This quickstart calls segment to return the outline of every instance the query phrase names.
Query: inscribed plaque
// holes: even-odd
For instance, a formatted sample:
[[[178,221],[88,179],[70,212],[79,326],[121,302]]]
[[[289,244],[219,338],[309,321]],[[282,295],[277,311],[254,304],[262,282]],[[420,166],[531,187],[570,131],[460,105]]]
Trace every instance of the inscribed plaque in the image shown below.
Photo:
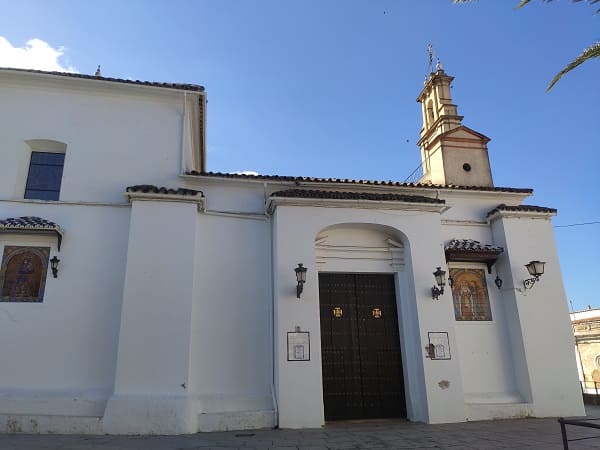
[[[310,361],[310,333],[306,331],[287,332],[288,356],[288,361]]]
[[[428,338],[429,342],[428,349],[428,358],[435,360],[451,360],[448,332],[428,332]]]

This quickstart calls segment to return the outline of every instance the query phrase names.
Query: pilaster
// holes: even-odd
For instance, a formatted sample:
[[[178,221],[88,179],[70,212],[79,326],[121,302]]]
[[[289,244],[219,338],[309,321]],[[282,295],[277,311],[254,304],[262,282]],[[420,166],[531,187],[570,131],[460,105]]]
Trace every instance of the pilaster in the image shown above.
[[[194,278],[196,266],[195,245],[198,209],[198,201],[192,201],[186,196],[167,198],[167,194],[153,196],[148,193],[141,196],[131,195],[131,214],[126,271],[114,388],[114,394],[108,401],[103,422],[105,433],[133,433],[168,434],[191,433],[198,431],[196,413],[190,394],[190,361],[191,325]]]
[[[584,415],[574,350],[574,342],[569,315],[550,218],[556,212],[528,212],[524,206],[520,211],[498,211],[490,216],[494,244],[504,246],[505,252],[498,260],[497,271],[503,280],[502,297],[509,329],[517,386],[524,401],[532,404],[534,415],[538,417]],[[524,280],[531,277],[524,266],[531,260],[546,261],[545,272],[531,289],[525,289]]]

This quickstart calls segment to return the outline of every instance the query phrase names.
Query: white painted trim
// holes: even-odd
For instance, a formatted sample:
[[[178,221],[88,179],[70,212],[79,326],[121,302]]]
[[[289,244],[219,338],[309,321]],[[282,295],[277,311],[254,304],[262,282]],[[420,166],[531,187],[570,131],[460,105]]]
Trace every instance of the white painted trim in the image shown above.
[[[204,197],[201,195],[190,196],[192,195],[172,194],[150,193],[127,192],[125,194],[130,202],[137,201],[153,201],[166,202],[189,203],[194,203],[198,204],[198,208],[202,208],[204,201]]]
[[[264,221],[270,221],[270,216],[266,214],[262,213],[256,213],[233,211],[226,211],[206,210],[202,210],[201,213],[205,215],[213,216],[226,217],[241,219],[257,220]]]
[[[502,218],[540,219],[549,220],[558,213],[554,212],[549,212],[527,211],[497,211],[486,219],[489,225],[494,220]]]
[[[446,226],[475,226],[488,227],[489,223],[481,221],[469,220],[448,220],[442,219],[441,221],[441,225]]]
[[[129,203],[88,202],[82,201],[68,201],[60,200],[56,201],[48,200],[26,199],[0,199],[0,204],[5,202],[8,203],[34,204],[55,205],[65,205],[88,206],[117,207],[130,207]]]
[[[324,207],[345,208],[376,209],[421,211],[442,213],[450,207],[444,204],[427,204],[397,201],[385,201],[358,199],[338,199],[277,197],[270,198],[267,206],[267,210],[271,215],[279,205],[286,206]]]
[[[52,153],[66,153],[67,148],[67,144],[63,142],[52,139],[28,139],[24,141],[28,146],[31,151],[39,152]]]

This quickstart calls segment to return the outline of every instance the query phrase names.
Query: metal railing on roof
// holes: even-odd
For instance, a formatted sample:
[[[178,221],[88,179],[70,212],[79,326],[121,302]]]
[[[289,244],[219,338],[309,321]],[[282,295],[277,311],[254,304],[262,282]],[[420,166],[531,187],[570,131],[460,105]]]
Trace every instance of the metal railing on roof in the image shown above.
[[[422,178],[424,174],[422,165],[421,164],[415,168],[403,181],[405,183],[419,183],[419,182]]]

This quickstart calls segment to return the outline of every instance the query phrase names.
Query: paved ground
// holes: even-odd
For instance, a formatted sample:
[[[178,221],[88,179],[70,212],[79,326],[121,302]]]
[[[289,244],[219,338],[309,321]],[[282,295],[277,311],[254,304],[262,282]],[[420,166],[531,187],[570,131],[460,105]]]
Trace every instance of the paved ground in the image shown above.
[[[453,450],[496,449],[558,450],[563,449],[559,425],[555,419],[519,419],[437,425],[427,425],[394,420],[378,421],[355,421],[332,424],[320,429],[296,430],[269,430],[205,433],[188,436],[98,436],[66,435],[0,435],[0,450],[147,450],[266,449],[281,450],[304,449],[308,450],[375,449],[434,449]],[[577,427],[568,427],[569,439],[598,436],[598,439],[585,439],[570,443],[570,450],[600,449],[600,430]],[[588,408],[588,417],[600,417],[600,408]]]

